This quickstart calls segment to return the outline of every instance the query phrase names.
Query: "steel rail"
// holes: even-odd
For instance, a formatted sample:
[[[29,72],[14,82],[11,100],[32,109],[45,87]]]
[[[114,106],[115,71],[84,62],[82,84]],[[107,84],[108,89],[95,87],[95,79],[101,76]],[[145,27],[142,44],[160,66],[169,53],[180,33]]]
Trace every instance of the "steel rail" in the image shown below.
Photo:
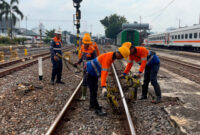
[[[177,63],[184,66],[190,67],[195,69],[200,70],[200,69],[199,65],[190,63],[187,63],[183,61],[177,61],[176,59],[164,57],[165,56],[159,56],[158,54],[159,58],[172,62]]]
[[[25,62],[21,63],[23,61],[18,61],[13,64],[9,64],[13,66],[5,65],[6,68],[4,70],[3,67],[0,71],[0,78],[4,76],[8,75],[12,73],[20,70],[25,68],[26,67],[30,66],[37,63],[39,61],[35,58],[42,56],[43,58],[41,59],[45,60],[49,58],[50,58],[50,54],[49,53],[45,53],[45,55],[41,54],[43,55],[40,55],[34,56],[34,59],[26,61],[27,62],[23,63]],[[61,50],[65,51],[71,49],[69,48],[64,48]],[[18,65],[13,65],[15,64],[20,64]]]
[[[83,79],[82,79],[78,85],[70,98],[60,112],[54,121],[51,125],[49,129],[48,130],[45,135],[52,135],[54,132],[58,124],[62,118],[64,114],[74,99],[76,95],[77,94],[79,89],[80,89],[81,85],[82,85]]]
[[[14,64],[21,62],[24,60],[26,61],[30,59],[30,58],[34,59],[35,58],[43,56],[50,54],[50,53],[48,50],[47,52],[39,53],[41,54],[32,55],[22,58],[15,60],[10,61],[2,63],[0,63],[0,68],[2,68],[13,65]],[[64,51],[66,51],[64,50],[71,48],[69,47],[65,47],[61,49]]]
[[[112,63],[112,68],[117,82],[119,89],[123,104],[126,114],[127,119],[128,121],[129,127],[131,134],[132,135],[136,135],[135,129],[133,124],[131,116],[129,111],[128,106],[126,102],[122,87],[121,86],[117,73],[115,69],[115,67]]]

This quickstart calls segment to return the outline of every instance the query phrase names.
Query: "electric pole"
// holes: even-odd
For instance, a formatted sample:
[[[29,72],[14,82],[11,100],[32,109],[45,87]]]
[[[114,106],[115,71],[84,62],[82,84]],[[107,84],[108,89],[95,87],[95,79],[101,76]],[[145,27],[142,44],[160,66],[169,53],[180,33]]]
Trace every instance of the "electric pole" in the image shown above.
[[[77,40],[76,44],[77,48],[77,54],[79,51],[79,41],[80,37],[79,36],[80,32],[79,28],[80,30],[80,22],[81,16],[81,12],[79,8],[80,8],[80,4],[82,0],[73,0],[73,5],[76,9],[76,13],[74,17],[73,15],[73,21],[75,26],[76,24],[77,31],[77,35],[76,40]]]

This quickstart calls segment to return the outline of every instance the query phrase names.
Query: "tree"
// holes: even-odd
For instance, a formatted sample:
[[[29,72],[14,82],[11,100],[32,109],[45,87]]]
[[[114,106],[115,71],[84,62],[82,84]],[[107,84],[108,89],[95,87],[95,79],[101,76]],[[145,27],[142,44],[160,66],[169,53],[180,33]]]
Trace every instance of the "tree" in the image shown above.
[[[51,29],[53,30],[48,30],[44,33],[46,33],[46,36],[44,40],[43,41],[47,44],[50,42],[55,35],[55,29]]]
[[[22,20],[24,16],[22,12],[19,9],[17,5],[18,3],[19,5],[19,1],[17,0],[11,0],[10,3],[9,3],[4,0],[0,0],[0,18],[1,22],[3,18],[4,17],[4,15],[7,22],[10,18],[10,38],[12,39],[13,24],[15,25],[17,20],[17,16],[18,14],[21,18],[21,20]]]
[[[55,29],[51,29],[53,30],[47,30],[46,32],[46,36],[50,38],[53,38],[55,35]]]
[[[121,30],[122,24],[124,23],[128,23],[125,17],[124,16],[120,16],[116,14],[112,14],[114,15],[110,15],[108,18],[107,15],[104,19],[100,20],[101,24],[104,26],[105,30],[106,37],[110,38],[115,39],[117,35]]]

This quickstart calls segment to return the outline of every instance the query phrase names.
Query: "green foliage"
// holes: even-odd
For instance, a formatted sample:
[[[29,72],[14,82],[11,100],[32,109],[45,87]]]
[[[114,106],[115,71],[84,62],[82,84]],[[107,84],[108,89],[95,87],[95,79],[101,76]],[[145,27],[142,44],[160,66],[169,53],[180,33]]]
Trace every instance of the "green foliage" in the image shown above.
[[[9,37],[0,37],[0,44],[24,44],[24,42],[28,39],[26,38],[22,38],[24,37],[20,38],[15,38],[11,40]]]
[[[46,33],[46,38],[42,40],[47,44],[50,43],[50,42],[55,35],[55,29],[51,29],[53,30],[47,30]]]
[[[123,23],[128,23],[125,17],[124,16],[120,16],[116,14],[112,14],[114,15],[110,15],[108,18],[107,15],[104,19],[100,20],[101,24],[104,26],[105,30],[106,37],[114,39],[120,31]]]
[[[14,43],[20,44],[24,44],[24,42],[28,39],[24,37],[20,38],[15,38],[13,39]]]
[[[55,29],[51,30],[47,30],[46,32],[46,36],[49,38],[53,38],[55,35]]]
[[[13,24],[15,25],[17,21],[17,16],[18,14],[21,18],[21,20],[22,20],[24,16],[22,12],[19,9],[17,5],[19,4],[19,1],[17,0],[11,0],[10,3],[9,3],[4,0],[0,0],[0,22],[3,18],[4,16],[7,21],[10,19],[11,35],[10,33],[11,40],[12,38],[12,30],[13,30],[12,26]]]
[[[0,37],[0,44],[10,44],[11,42],[10,38],[8,37]]]
[[[46,37],[47,38],[43,39],[44,43],[46,43],[46,44],[50,43],[51,39],[52,38]]]

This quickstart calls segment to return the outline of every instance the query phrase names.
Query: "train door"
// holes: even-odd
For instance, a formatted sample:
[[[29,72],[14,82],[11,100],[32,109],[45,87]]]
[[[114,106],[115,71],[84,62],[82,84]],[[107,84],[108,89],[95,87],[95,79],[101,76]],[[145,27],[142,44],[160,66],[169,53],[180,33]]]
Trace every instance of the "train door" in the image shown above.
[[[135,47],[135,43],[133,42],[134,40],[133,36],[134,38],[134,32],[132,31],[127,31],[126,40],[127,42],[131,42]]]
[[[169,45],[170,41],[170,35],[171,34],[167,33],[167,45]]]
[[[166,34],[165,35],[165,45],[167,45],[168,47],[170,40],[170,34],[168,33]]]

